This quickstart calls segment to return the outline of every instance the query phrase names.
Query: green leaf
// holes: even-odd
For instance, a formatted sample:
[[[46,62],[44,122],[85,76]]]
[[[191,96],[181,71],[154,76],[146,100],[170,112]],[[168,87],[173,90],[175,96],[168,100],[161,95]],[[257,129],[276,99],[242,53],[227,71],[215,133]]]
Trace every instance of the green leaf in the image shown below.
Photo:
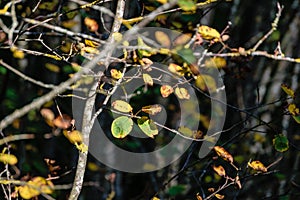
[[[184,193],[186,189],[186,186],[181,184],[177,185],[175,185],[169,188],[168,193],[170,196],[174,196]]]
[[[178,0],[178,6],[184,11],[195,11],[197,8],[195,3],[191,0]]]
[[[2,66],[0,66],[0,73],[1,75],[5,75],[7,73],[7,69]]]
[[[297,123],[300,124],[300,115],[296,115],[298,116],[292,116]]]
[[[277,134],[273,140],[273,143],[274,147],[277,151],[282,152],[287,151],[289,147],[289,142],[286,136],[285,136],[281,134],[278,135]]]
[[[154,124],[153,120],[152,120],[145,116],[142,116],[141,118],[137,120],[139,128],[148,136],[152,138],[154,138],[154,136],[158,134],[158,130],[156,125]]]
[[[132,130],[133,124],[133,120],[130,118],[126,116],[122,116],[117,118],[112,122],[111,129],[112,135],[116,138],[123,138],[127,136],[130,132]]]
[[[189,48],[183,48],[178,50],[177,51],[178,55],[180,55],[182,59],[186,61],[187,63],[192,64],[190,63],[194,63],[196,62],[196,58],[195,58],[193,50]]]

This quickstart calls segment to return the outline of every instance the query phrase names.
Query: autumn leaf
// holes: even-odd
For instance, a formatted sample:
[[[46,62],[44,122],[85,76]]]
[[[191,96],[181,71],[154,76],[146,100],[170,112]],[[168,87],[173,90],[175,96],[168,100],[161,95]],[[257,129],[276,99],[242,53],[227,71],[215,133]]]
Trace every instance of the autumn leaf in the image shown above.
[[[293,104],[289,104],[288,106],[288,110],[291,115],[295,116],[299,115],[299,108],[297,108],[295,104],[291,103]]]
[[[124,101],[121,100],[117,100],[113,102],[112,105],[113,108],[118,111],[126,113],[131,112],[132,112],[133,109],[130,104]]]
[[[155,115],[160,112],[161,112],[162,109],[160,105],[156,104],[152,105],[142,107],[142,111],[151,115]]]
[[[214,57],[212,58],[206,59],[205,61],[205,65],[206,67],[210,67],[225,68],[226,66],[226,60],[224,58],[220,57]]]
[[[24,185],[18,187],[18,191],[20,195],[23,199],[30,199],[39,195],[43,193],[44,194],[52,194],[54,190],[54,186],[52,182],[50,180],[46,180],[45,178],[37,176],[33,178]]]
[[[87,17],[84,19],[84,24],[86,25],[89,30],[89,31],[94,32],[96,32],[97,31],[99,27],[97,21],[91,18]]]
[[[153,122],[154,121],[145,116],[143,116],[137,120],[138,125],[141,130],[148,136],[151,138],[155,138],[153,137],[158,134],[158,130],[156,124]]]
[[[71,125],[71,119],[72,121],[71,117],[65,114],[64,113],[61,117],[60,115],[53,120],[53,122],[54,126],[55,126],[62,129],[66,129],[70,127]]]
[[[208,26],[203,25],[198,28],[198,32],[201,36],[203,39],[207,40],[211,40],[218,41],[220,38],[220,33],[216,30]]]
[[[282,89],[285,93],[293,98],[295,98],[295,93],[290,87],[285,84],[281,84],[281,87]]]
[[[191,0],[178,0],[178,6],[184,11],[195,11],[197,8],[196,4]]]
[[[150,86],[153,86],[153,80],[151,76],[149,74],[145,73],[143,75],[143,79],[145,83],[146,84]]]
[[[155,38],[158,42],[158,43],[162,45],[162,47],[167,47],[168,49],[171,45],[171,42],[169,36],[165,33],[161,31],[156,31],[155,34]]]
[[[255,160],[257,161],[248,162],[248,166],[257,171],[263,172],[267,172],[267,169],[264,165],[264,164],[259,161]]]
[[[213,77],[208,75],[198,75],[196,78],[195,82],[195,86],[204,91],[207,91],[212,92],[216,91],[217,88],[216,83]]]
[[[83,141],[83,137],[81,132],[77,130],[70,131],[64,130],[63,133],[66,138],[73,144],[78,143],[82,143]]]
[[[215,194],[215,196],[216,198],[221,200],[224,199],[225,196],[220,194]]]
[[[183,88],[181,88],[177,87],[175,90],[175,95],[180,99],[190,99],[190,95],[187,89]]]
[[[162,97],[166,98],[167,97],[174,92],[173,88],[169,85],[164,85],[160,87],[160,90]]]
[[[168,67],[168,70],[173,73],[181,77],[182,76],[184,76],[186,70],[184,70],[184,68],[176,64],[172,63],[170,63]]]
[[[122,72],[116,69],[112,69],[110,70],[111,76],[111,77],[115,79],[119,79],[123,77],[123,76]]]
[[[220,165],[221,166],[213,166],[214,171],[220,176],[223,177],[225,177],[226,173],[225,169]]]
[[[11,154],[0,153],[0,162],[5,163],[3,164],[15,165],[18,161],[17,157]]]
[[[222,147],[220,146],[215,146],[214,149],[218,155],[219,156],[224,159],[224,160],[229,162],[232,163],[233,163],[233,158],[231,154]]]

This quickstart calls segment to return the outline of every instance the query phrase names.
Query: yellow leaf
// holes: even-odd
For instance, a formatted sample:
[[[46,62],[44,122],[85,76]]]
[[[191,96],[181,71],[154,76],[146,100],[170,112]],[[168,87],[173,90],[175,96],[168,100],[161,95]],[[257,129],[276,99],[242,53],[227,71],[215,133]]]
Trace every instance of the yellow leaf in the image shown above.
[[[168,0],[155,0],[158,2],[162,4],[164,4],[168,2]]]
[[[100,46],[100,43],[90,40],[86,39],[84,40],[85,44],[85,45],[96,48]]]
[[[11,2],[10,2],[6,4],[3,9],[0,9],[0,15],[2,15],[6,13],[8,9],[11,5]]]
[[[127,113],[128,112],[132,112],[133,108],[132,109],[131,105],[124,101],[121,100],[117,100],[112,103],[112,107],[116,110],[118,110],[118,111]]]
[[[169,85],[164,85],[160,87],[160,90],[162,97],[166,98],[167,97],[174,92],[173,88]]]
[[[216,91],[217,87],[216,88],[216,83],[213,77],[212,77],[208,75],[198,75],[196,78],[195,82],[195,86],[204,91],[208,91],[212,92]]]
[[[210,67],[225,68],[226,66],[226,60],[224,58],[220,57],[215,57],[213,58],[212,58],[205,60],[205,65],[206,67]]]
[[[298,63],[300,63],[300,58],[296,58],[294,61]]]
[[[288,108],[289,113],[293,115],[294,116],[300,115],[299,114],[299,108],[297,108],[295,104],[290,104],[289,103]]]
[[[71,29],[72,28],[76,25],[80,23],[78,21],[70,20],[66,20],[68,21],[63,21],[62,24],[63,27]]]
[[[152,77],[148,74],[144,73],[143,75],[143,79],[145,83],[146,84],[150,86],[153,86],[153,81]]]
[[[91,47],[87,46],[83,48],[82,47],[81,52],[85,52],[93,54],[99,54],[100,53],[99,50],[93,47]]]
[[[25,199],[30,199],[39,195],[42,193],[47,194],[52,194],[53,192],[53,188],[54,186],[52,182],[42,177],[38,177],[35,177],[31,180],[27,182],[27,184],[18,188],[18,191],[21,197]]]
[[[216,194],[215,195],[216,198],[221,200],[224,199],[225,196],[224,195]]]
[[[154,197],[150,200],[161,200],[159,198],[155,197]]]
[[[226,161],[230,161],[228,162],[233,163],[233,159],[232,155],[223,148],[224,147],[219,146],[215,146],[214,149],[218,155],[219,156],[225,160]]]
[[[95,32],[97,31],[99,27],[97,21],[91,18],[87,17],[84,19],[84,23],[91,32]]]
[[[156,104],[152,105],[142,107],[142,111],[151,115],[154,115],[160,112],[161,112],[162,109],[160,105]]]
[[[0,162],[5,163],[3,164],[15,165],[18,161],[16,157],[17,156],[11,155],[13,154],[8,154],[0,153]]]
[[[92,162],[88,162],[87,167],[89,170],[95,172],[100,170],[101,169],[97,164]]]
[[[281,87],[282,89],[285,93],[293,98],[295,98],[295,93],[290,87],[285,84],[281,84]]]
[[[264,165],[264,164],[259,161],[253,161],[251,162],[252,163],[248,162],[248,166],[257,171],[266,172],[267,172],[267,169]]]
[[[197,193],[196,196],[197,200],[203,200],[199,193]]]
[[[123,76],[122,72],[116,69],[112,69],[110,70],[111,76],[111,77],[115,79],[119,79],[123,77]]]
[[[179,99],[190,99],[190,95],[187,90],[188,89],[182,88],[178,88],[178,86],[175,90],[175,93]]]
[[[78,143],[82,143],[83,141],[82,133],[80,131],[76,130],[70,131],[64,130],[63,133],[66,138],[73,144]]]
[[[173,42],[175,46],[180,45],[184,45],[190,41],[192,36],[193,35],[188,33],[186,34],[182,34],[177,37],[174,41],[175,42]]]
[[[170,48],[169,47],[171,46],[171,42],[169,36],[165,33],[161,31],[156,31],[155,33],[155,37],[156,39],[159,43],[160,44],[164,47]]]
[[[76,143],[75,144],[76,148],[81,152],[83,153],[88,151],[88,146],[83,143],[80,144]]]
[[[138,40],[138,47],[141,49],[138,49],[138,54],[140,57],[144,57],[144,56],[148,57],[153,55],[157,53],[152,49],[152,48],[145,44],[141,37],[138,37],[137,42]]]
[[[58,73],[60,70],[59,66],[56,65],[51,63],[47,63],[46,62],[45,67],[52,72]]]
[[[184,68],[176,64],[172,63],[170,63],[168,67],[168,70],[173,73],[179,76],[184,76],[185,72],[185,70],[183,69]]]
[[[220,176],[223,177],[225,177],[226,173],[225,169],[220,165],[221,166],[213,166],[214,171]]]
[[[220,38],[220,33],[216,30],[208,26],[203,25],[198,28],[198,31],[202,38],[208,40],[213,40],[218,41]]]

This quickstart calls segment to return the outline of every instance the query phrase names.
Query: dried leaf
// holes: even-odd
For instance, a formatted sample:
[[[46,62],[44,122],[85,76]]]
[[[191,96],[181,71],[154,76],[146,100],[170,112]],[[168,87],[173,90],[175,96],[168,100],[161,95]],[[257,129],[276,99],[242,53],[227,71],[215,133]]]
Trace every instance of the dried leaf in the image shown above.
[[[169,48],[171,46],[171,42],[169,36],[164,32],[160,31],[156,31],[155,33],[155,37],[159,44],[163,45],[161,46],[164,47]]]
[[[197,200],[203,200],[199,193],[197,193],[196,196]]]
[[[223,177],[225,177],[226,173],[225,169],[220,165],[221,166],[213,166],[214,171],[220,176]]]
[[[162,97],[166,98],[167,97],[174,92],[173,88],[169,85],[162,85],[160,88],[160,90]]]
[[[61,116],[56,117],[53,121],[53,124],[57,127],[63,129],[68,129],[71,125],[71,119],[72,121],[71,117],[65,114],[64,114]]]
[[[118,111],[128,113],[128,112],[132,112],[133,109],[130,104],[124,101],[120,100],[117,100],[113,102],[112,105],[113,108]]]
[[[142,107],[142,111],[151,115],[155,115],[160,112],[161,112],[162,109],[160,105],[156,104],[152,105]]]
[[[224,160],[229,162],[232,163],[233,163],[233,159],[232,155],[223,148],[224,147],[219,146],[215,146],[214,149],[218,155],[219,156],[224,159]]]
[[[168,70],[173,73],[179,76],[184,76],[186,70],[182,69],[184,68],[176,64],[172,63],[170,63],[168,67]]]
[[[210,40],[218,41],[220,38],[220,33],[216,30],[208,26],[203,25],[199,27],[198,30],[199,33],[203,39]]]
[[[253,161],[251,162],[252,163],[248,162],[248,166],[257,171],[263,172],[267,172],[267,168],[264,166],[264,164],[259,161]]]
[[[187,90],[188,89],[182,88],[178,88],[178,86],[175,90],[175,93],[179,99],[190,99],[190,95]]]

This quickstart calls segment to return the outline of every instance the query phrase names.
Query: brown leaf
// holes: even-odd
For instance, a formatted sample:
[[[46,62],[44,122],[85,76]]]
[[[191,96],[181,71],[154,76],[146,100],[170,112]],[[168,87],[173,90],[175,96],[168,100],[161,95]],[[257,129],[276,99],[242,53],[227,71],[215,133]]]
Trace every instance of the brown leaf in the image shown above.
[[[224,147],[219,146],[215,146],[214,149],[218,155],[219,156],[223,158],[225,160],[231,163],[233,163],[233,159],[232,155],[223,148]]]

